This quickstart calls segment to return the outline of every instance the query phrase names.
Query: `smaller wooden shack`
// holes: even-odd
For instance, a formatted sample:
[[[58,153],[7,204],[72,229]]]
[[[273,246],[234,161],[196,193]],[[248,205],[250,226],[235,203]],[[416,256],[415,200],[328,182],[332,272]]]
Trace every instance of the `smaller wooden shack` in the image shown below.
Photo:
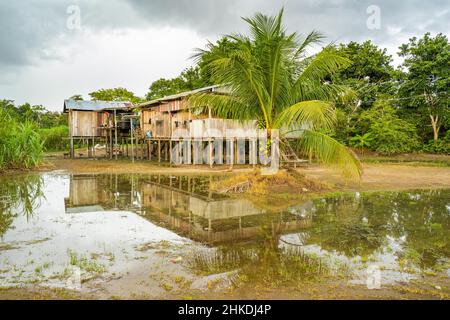
[[[74,158],[74,140],[80,140],[87,141],[93,148],[95,141],[104,141],[112,146],[114,138],[117,145],[117,138],[121,136],[129,136],[130,126],[130,122],[121,119],[127,115],[132,114],[133,104],[129,102],[102,101],[64,100],[63,112],[68,114],[69,136],[71,143],[70,155]]]

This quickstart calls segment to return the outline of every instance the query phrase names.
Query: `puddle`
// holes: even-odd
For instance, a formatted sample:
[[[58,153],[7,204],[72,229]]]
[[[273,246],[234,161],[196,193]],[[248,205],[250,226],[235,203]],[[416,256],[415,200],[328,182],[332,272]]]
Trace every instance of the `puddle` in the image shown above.
[[[169,292],[174,288],[222,288],[224,275],[231,284],[237,281],[273,286],[286,285],[310,278],[319,278],[337,274],[345,274],[351,283],[365,284],[367,277],[367,268],[377,267],[383,284],[408,281],[424,274],[449,274],[450,234],[450,190],[436,190],[345,194],[306,201],[277,212],[272,212],[243,198],[238,199],[212,193],[208,187],[219,177],[114,174],[108,175],[74,175],[55,173],[49,174],[6,177],[0,178],[0,286],[12,286],[32,284],[61,287],[82,287],[94,291],[103,290],[106,296],[137,291],[137,287],[155,296]],[[115,284],[108,287],[107,282]]]

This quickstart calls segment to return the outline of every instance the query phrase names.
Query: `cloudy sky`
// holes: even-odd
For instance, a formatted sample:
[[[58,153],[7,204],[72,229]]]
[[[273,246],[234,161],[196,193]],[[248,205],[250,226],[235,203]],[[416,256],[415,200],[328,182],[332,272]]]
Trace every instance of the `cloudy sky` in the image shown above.
[[[413,36],[420,36],[426,32],[450,34],[450,2],[446,0],[396,0],[231,0],[22,0],[18,1],[0,0],[0,99],[12,99],[18,104],[26,102],[43,105],[52,110],[60,110],[64,99],[76,94],[83,94],[86,99],[89,92],[102,88],[125,87],[140,96],[145,95],[151,82],[162,77],[168,78],[177,76],[182,70],[192,64],[190,57],[194,48],[203,47],[207,40],[214,41],[224,34],[235,32],[245,32],[246,27],[240,17],[249,16],[256,12],[275,14],[281,7],[285,7],[285,23],[290,31],[306,33],[314,29],[321,31],[327,36],[327,42],[339,42],[372,40],[379,45],[387,48],[397,64],[401,61],[395,56],[398,46]]]

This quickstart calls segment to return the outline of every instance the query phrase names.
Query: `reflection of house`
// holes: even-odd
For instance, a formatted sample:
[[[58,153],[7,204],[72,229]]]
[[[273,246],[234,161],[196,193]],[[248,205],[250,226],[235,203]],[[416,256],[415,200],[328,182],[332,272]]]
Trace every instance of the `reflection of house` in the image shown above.
[[[97,177],[93,175],[89,176],[89,175],[83,176],[77,175],[70,178],[69,204],[73,206],[93,205],[99,203],[101,194],[99,194],[99,181]]]
[[[142,196],[144,211],[146,217],[195,240],[211,244],[233,241],[246,240],[262,236],[263,232],[261,225],[265,223],[277,224],[280,232],[286,232],[309,226],[312,218],[302,218],[290,213],[278,214],[266,214],[264,210],[257,208],[249,201],[245,199],[222,199],[216,200],[212,198],[200,197],[185,191],[151,182],[147,182],[142,185]]]
[[[132,175],[127,176],[109,175],[72,175],[70,182],[69,197],[65,199],[66,213],[76,213],[109,210],[124,210],[136,212],[154,223],[162,226],[197,241],[211,244],[254,239],[263,236],[264,226],[275,228],[277,233],[282,233],[296,231],[311,224],[311,217],[298,214],[300,207],[296,207],[295,212],[288,211],[277,214],[267,213],[246,199],[236,199],[215,196],[207,192],[207,185],[211,182],[209,177],[153,176],[144,176],[136,177]]]
[[[70,180],[69,197],[65,199],[65,203],[66,213],[77,213],[98,211],[119,209],[124,210],[131,210],[132,207],[140,207],[139,193],[134,191],[127,180],[122,179],[118,180],[117,175],[72,175]]]

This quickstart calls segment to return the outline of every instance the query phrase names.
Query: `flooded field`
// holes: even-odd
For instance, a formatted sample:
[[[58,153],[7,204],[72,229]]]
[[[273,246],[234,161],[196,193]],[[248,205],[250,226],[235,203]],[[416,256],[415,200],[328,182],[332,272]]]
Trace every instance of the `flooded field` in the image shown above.
[[[450,189],[434,190],[339,194],[304,200],[276,211],[242,196],[237,197],[215,194],[210,191],[210,184],[220,182],[221,177],[116,174],[104,175],[75,175],[60,173],[40,174],[0,178],[0,288],[29,287],[64,288],[99,298],[194,298],[213,293],[215,297],[259,298],[259,290],[306,291],[320,284],[344,284],[347,291],[377,289],[429,280],[438,297],[447,298],[450,273]]]

